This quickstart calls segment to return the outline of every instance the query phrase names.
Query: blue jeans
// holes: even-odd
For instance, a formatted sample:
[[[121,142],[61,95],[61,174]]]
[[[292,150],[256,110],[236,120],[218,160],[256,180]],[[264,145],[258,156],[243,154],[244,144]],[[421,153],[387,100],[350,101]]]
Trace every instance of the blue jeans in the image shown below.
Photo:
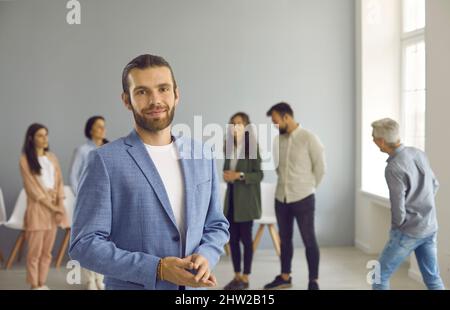
[[[428,237],[422,238],[413,238],[395,229],[390,232],[390,238],[379,259],[380,267],[380,283],[373,284],[373,290],[385,290],[389,289],[389,280],[392,275],[414,250],[417,260],[424,282],[429,290],[443,290],[445,288],[439,273],[437,253],[436,233]]]

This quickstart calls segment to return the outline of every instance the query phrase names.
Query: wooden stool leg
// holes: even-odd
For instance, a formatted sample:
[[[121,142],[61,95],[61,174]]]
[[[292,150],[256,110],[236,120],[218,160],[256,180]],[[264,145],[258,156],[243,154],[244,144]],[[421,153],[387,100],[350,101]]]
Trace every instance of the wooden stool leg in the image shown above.
[[[229,243],[227,243],[224,248],[226,255],[227,256],[231,255],[230,254],[230,247]]]
[[[56,268],[60,268],[62,261],[63,260],[69,243],[71,230],[70,228],[67,228],[65,232],[65,235],[58,253],[57,255],[56,262],[55,264]]]
[[[256,252],[256,250],[259,244],[263,234],[264,230],[264,228],[265,224],[260,224],[254,239],[253,244],[253,252]]]
[[[275,224],[269,224],[269,230],[273,243],[275,249],[278,256],[280,256],[280,238],[278,233],[274,225]]]
[[[25,247],[25,243],[23,242],[22,242],[19,248],[17,258],[17,262],[20,262],[23,255],[24,247]]]
[[[22,246],[23,243],[25,238],[25,232],[23,231],[21,231],[16,241],[12,251],[10,255],[6,264],[5,269],[10,269],[16,257],[18,252]]]

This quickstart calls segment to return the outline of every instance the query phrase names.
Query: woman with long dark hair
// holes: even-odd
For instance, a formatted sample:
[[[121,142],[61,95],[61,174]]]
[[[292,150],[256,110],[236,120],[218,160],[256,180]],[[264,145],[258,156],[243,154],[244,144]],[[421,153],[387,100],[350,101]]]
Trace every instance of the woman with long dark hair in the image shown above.
[[[224,213],[230,224],[229,228],[230,236],[230,249],[235,275],[233,280],[223,288],[227,290],[236,290],[247,289],[249,286],[249,278],[253,256],[253,241],[252,234],[253,220],[261,218],[261,201],[260,184],[263,177],[263,173],[261,169],[261,161],[255,136],[248,115],[242,112],[233,115],[230,120],[230,125],[228,129],[227,134],[225,151],[226,157],[223,170],[223,177],[227,185]],[[240,243],[242,243],[244,248],[243,255],[243,272],[241,269],[241,254]]]
[[[83,172],[87,166],[89,153],[99,147],[109,142],[105,137],[106,133],[105,124],[105,120],[103,116],[93,116],[88,119],[85,125],[84,134],[87,139],[86,143],[76,149],[74,155],[70,171],[70,179],[71,187],[75,195],[77,194],[79,183]],[[104,289],[103,276],[94,272],[85,269],[85,273],[87,278],[87,289],[92,290],[100,290]]]
[[[52,250],[56,236],[57,226],[68,227],[68,222],[64,207],[64,188],[63,179],[59,163],[55,155],[49,151],[48,134],[48,129],[43,125],[35,123],[29,126],[25,136],[22,153],[20,160],[20,168],[24,186],[27,196],[27,207],[24,219],[24,228],[28,243],[27,266],[27,281],[33,289],[45,290],[49,288],[45,285],[47,278],[52,258]]]

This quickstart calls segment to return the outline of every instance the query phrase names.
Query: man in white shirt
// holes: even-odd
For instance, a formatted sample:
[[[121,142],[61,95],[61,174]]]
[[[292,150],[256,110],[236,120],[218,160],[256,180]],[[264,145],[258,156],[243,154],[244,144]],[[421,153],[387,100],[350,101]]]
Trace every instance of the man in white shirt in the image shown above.
[[[278,164],[277,171],[278,179],[275,197],[275,207],[281,242],[281,275],[277,276],[274,281],[266,285],[264,289],[273,289],[288,288],[292,286],[291,265],[293,254],[293,224],[296,219],[304,243],[309,272],[309,279],[308,290],[319,290],[318,274],[320,254],[315,234],[314,223],[315,199],[315,190],[322,180],[325,173],[325,163],[324,148],[319,139],[312,133],[301,127],[295,120],[292,108],[286,103],[282,102],[275,105],[267,112],[267,116],[271,117],[273,123],[279,127],[280,134],[278,143],[279,149],[274,151],[275,156],[278,156]]]
[[[105,275],[105,289],[187,290],[217,286],[217,282],[212,270],[217,263],[229,238],[228,223],[223,213],[219,193],[219,180],[211,149],[203,146],[200,142],[184,137],[174,137],[171,133],[171,126],[179,99],[179,93],[172,70],[168,62],[159,56],[145,54],[137,57],[127,64],[122,73],[122,99],[125,106],[134,116],[134,130],[128,135],[90,152],[89,163],[82,176],[78,191],[69,254],[83,267]],[[193,152],[197,149],[203,150],[204,156],[197,157]]]

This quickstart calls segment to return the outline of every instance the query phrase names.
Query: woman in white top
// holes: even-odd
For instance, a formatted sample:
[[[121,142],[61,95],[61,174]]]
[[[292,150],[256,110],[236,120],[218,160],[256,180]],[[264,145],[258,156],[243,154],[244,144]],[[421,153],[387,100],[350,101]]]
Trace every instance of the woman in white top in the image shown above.
[[[84,132],[87,139],[87,142],[76,149],[74,155],[70,171],[70,179],[71,187],[75,195],[77,194],[79,183],[83,172],[87,166],[89,153],[99,147],[107,143],[108,141],[105,137],[106,133],[104,116],[92,116],[86,123]],[[87,278],[87,290],[104,290],[103,275],[85,269],[85,273]]]
[[[25,138],[22,155],[20,159],[20,169],[23,180],[24,188],[27,195],[27,207],[24,218],[24,228],[28,243],[27,266],[27,281],[31,286],[32,289],[49,289],[45,284],[52,259],[52,250],[56,236],[57,226],[68,227],[68,222],[64,207],[64,186],[60,166],[56,157],[53,153],[49,152],[48,131],[46,127],[40,124],[31,124],[28,129]]]

